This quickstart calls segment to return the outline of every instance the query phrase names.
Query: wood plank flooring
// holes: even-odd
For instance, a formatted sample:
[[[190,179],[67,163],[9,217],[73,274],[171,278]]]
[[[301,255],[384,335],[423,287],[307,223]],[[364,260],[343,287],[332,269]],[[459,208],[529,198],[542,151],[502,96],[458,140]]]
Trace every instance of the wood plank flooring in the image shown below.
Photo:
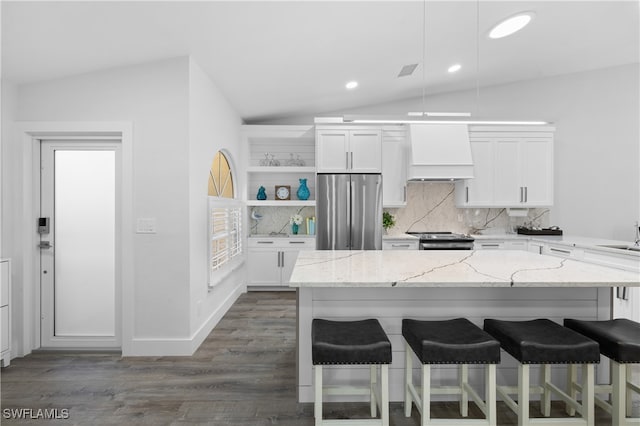
[[[313,405],[296,403],[295,338],[295,292],[252,292],[241,296],[193,357],[140,357],[122,358],[116,354],[86,354],[40,353],[13,360],[10,366],[1,370],[1,424],[126,425],[313,425]],[[69,418],[65,420],[18,420],[5,418],[6,409],[44,409],[69,409]],[[364,403],[334,403],[325,405],[325,418],[368,417],[368,405]],[[404,418],[402,403],[391,403],[391,425],[419,425],[419,417],[414,407],[412,417]],[[457,403],[433,403],[432,416],[457,416]],[[515,415],[499,403],[499,425],[517,425]],[[598,408],[597,426],[611,425],[610,417]],[[480,411],[471,406],[470,416],[480,416]],[[559,406],[553,406],[553,416],[563,412]],[[537,403],[533,403],[532,412],[537,412]]]

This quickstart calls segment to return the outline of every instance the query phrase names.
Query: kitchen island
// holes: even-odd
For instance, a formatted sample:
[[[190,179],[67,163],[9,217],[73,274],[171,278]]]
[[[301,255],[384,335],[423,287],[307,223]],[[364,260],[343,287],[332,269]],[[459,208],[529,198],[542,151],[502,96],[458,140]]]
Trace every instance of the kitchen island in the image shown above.
[[[640,273],[550,256],[515,250],[480,250],[476,251],[307,251],[299,254],[289,285],[298,289],[298,396],[300,403],[313,401],[310,330],[313,317],[344,320],[372,317],[379,320],[391,340],[394,359],[390,368],[390,396],[392,401],[402,401],[403,395],[404,347],[401,334],[402,318],[430,320],[465,317],[481,327],[485,317],[518,320],[547,318],[560,322],[567,317],[591,320],[610,319],[610,286],[640,286]],[[334,383],[367,382],[368,368],[336,367],[325,369],[325,378]],[[498,372],[499,384],[515,383],[515,361],[503,352]],[[455,366],[442,366],[433,372],[434,385],[452,384],[455,379]],[[482,387],[482,370],[471,368],[469,373],[470,381]],[[564,368],[554,368],[555,380],[564,380]],[[607,368],[598,368],[598,380],[607,380]]]

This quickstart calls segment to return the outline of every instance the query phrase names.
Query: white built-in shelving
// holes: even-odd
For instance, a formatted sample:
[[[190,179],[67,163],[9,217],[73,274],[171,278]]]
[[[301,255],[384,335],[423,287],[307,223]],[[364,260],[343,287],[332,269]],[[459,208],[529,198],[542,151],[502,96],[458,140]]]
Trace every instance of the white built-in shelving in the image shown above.
[[[288,125],[248,125],[243,127],[243,137],[246,141],[249,149],[249,163],[247,169],[247,206],[270,206],[274,207],[297,206],[315,206],[315,175],[316,171],[315,150],[315,133],[314,126]],[[290,186],[291,200],[275,200],[275,188],[278,184]],[[307,185],[311,194],[309,200],[298,200],[296,193],[300,185],[299,179],[307,179]],[[260,186],[264,187],[267,196],[267,200],[257,200],[256,197]],[[265,166],[260,163],[266,158],[272,158],[278,161],[279,165]],[[288,165],[292,162],[303,162],[304,166]]]

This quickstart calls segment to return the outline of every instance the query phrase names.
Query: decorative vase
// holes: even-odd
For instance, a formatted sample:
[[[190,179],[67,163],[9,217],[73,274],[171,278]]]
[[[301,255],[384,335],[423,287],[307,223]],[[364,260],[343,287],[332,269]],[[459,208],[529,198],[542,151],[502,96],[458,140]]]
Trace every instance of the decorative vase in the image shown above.
[[[266,200],[267,198],[266,191],[265,193],[265,188],[262,186],[260,186],[258,190],[257,197],[256,195],[257,200]]]
[[[297,235],[299,230],[299,225],[294,223],[292,225],[292,233],[293,235]]]
[[[299,178],[300,185],[297,191],[297,195],[298,199],[302,200],[306,200],[309,198],[310,194],[309,188],[307,186],[307,179],[305,178],[301,178],[300,180]]]

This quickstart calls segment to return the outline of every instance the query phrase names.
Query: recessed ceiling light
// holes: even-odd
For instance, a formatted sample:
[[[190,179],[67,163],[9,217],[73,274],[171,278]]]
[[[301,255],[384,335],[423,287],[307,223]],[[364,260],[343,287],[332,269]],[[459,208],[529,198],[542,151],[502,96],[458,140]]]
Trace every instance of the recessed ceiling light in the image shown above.
[[[459,64],[453,64],[448,68],[448,72],[450,73],[454,73],[460,70],[461,69],[461,65]]]
[[[358,86],[358,82],[356,81],[351,81],[347,83],[346,83],[345,87],[350,90],[356,88]]]
[[[535,13],[531,11],[521,12],[502,21],[493,27],[489,33],[489,38],[494,39],[502,38],[510,35],[522,29],[535,17]]]

